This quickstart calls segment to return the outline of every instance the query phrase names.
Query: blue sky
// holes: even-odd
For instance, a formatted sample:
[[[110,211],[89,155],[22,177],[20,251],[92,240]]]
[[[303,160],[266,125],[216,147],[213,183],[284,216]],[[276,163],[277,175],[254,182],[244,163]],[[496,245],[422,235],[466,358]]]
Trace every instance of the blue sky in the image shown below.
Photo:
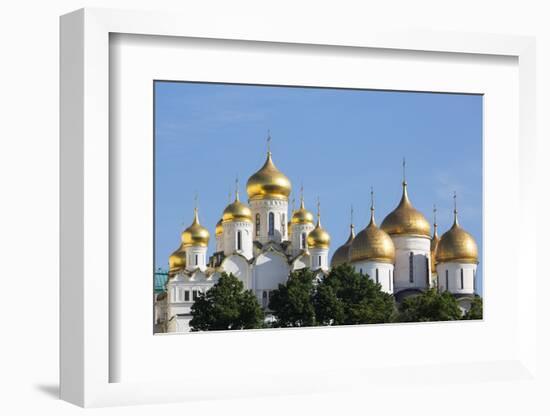
[[[155,82],[155,266],[167,268],[168,255],[180,245],[180,232],[192,221],[195,191],[198,195],[200,222],[211,231],[209,254],[214,251],[214,227],[228,202],[228,194],[234,190],[235,176],[239,176],[242,201],[246,199],[246,181],[265,161],[267,129],[271,130],[273,159],[278,168],[290,178],[298,202],[300,185],[303,184],[306,207],[315,213],[317,197],[321,202],[322,223],[332,237],[330,255],[345,241],[349,232],[350,206],[354,207],[356,231],[366,226],[369,217],[370,187],[374,187],[377,224],[398,204],[401,195],[402,157],[406,158],[409,195],[413,204],[432,222],[432,205],[437,204],[440,235],[452,225],[452,194],[456,190],[460,224],[476,238],[481,254],[482,238],[482,96],[474,95],[283,87],[169,82]],[[482,279],[482,266],[477,277]]]

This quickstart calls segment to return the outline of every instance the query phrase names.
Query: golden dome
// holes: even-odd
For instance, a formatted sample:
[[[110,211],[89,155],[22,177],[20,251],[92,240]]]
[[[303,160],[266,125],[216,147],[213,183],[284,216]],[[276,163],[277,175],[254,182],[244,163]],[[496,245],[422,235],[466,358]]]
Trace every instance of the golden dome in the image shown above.
[[[309,211],[305,209],[304,200],[305,199],[301,198],[300,208],[299,209],[294,211],[292,215],[291,222],[293,224],[313,224],[314,222],[313,214]]]
[[[252,212],[248,206],[240,202],[239,198],[239,194],[237,190],[235,197],[235,201],[227,206],[223,212],[222,220],[225,224],[225,222],[239,221],[252,222]]]
[[[182,234],[182,239],[183,247],[199,246],[206,247],[208,244],[210,235],[208,230],[204,227],[200,225],[198,217],[198,211],[195,207],[194,217],[194,221]]]
[[[223,232],[222,218],[216,224],[215,230],[215,234],[216,236],[220,236]]]
[[[430,225],[425,216],[413,207],[408,197],[407,190],[407,183],[403,181],[403,194],[399,204],[383,221],[380,228],[388,234],[391,235],[412,235],[430,237]]]
[[[350,248],[355,237],[354,225],[352,223],[350,226],[350,233],[346,242],[336,250],[331,260],[331,267],[337,266],[341,264],[349,262],[349,256]]]
[[[316,227],[308,234],[307,239],[308,248],[329,248],[330,244],[330,236],[327,231],[323,229],[321,225],[320,214],[320,208],[318,208],[318,217]]]
[[[451,262],[468,263],[478,263],[478,251],[476,242],[472,235],[467,232],[458,224],[457,212],[455,208],[453,227],[443,234],[436,247],[435,258],[437,263]]]
[[[371,216],[370,221],[366,228],[359,232],[353,241],[350,248],[350,261],[354,262],[366,260],[393,264],[395,261],[395,246],[390,236],[384,231],[376,225],[374,215],[374,208],[371,206]]]
[[[169,274],[173,274],[186,267],[186,255],[182,245],[169,256]]]
[[[249,199],[253,200],[262,199],[288,199],[292,188],[290,180],[281,172],[277,169],[272,160],[271,152],[268,152],[266,161],[260,170],[258,171],[249,178],[247,184],[247,191]]]

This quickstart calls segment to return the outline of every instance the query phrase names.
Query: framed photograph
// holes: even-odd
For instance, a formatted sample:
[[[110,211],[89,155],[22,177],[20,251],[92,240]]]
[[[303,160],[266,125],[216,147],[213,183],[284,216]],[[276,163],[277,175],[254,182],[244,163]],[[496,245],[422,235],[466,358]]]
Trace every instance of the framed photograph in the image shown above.
[[[384,33],[374,30],[352,35],[316,29],[306,35],[298,29],[250,26],[236,36],[229,25],[203,26],[189,16],[87,9],[61,17],[61,397],[82,407],[349,390],[380,392],[380,407],[388,389],[433,388],[433,384],[472,383],[478,388],[504,380],[536,383],[536,326],[528,317],[536,313],[536,262],[531,261],[534,232],[531,173],[534,168],[534,39],[522,37],[473,34]],[[327,351],[346,351],[328,358]]]

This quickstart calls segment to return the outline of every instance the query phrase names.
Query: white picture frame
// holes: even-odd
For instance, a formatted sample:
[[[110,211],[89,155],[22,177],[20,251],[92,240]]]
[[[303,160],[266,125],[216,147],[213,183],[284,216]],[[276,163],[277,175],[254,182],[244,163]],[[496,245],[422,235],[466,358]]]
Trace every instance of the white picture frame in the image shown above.
[[[537,383],[536,339],[536,321],[527,317],[536,316],[536,291],[518,287],[515,297],[513,346],[506,348],[492,360],[477,360],[473,357],[435,363],[403,358],[394,366],[376,366],[372,361],[356,368],[337,364],[317,370],[298,367],[266,370],[267,379],[260,383],[225,372],[213,377],[196,373],[181,378],[172,376],[153,380],[113,376],[113,370],[123,358],[120,349],[112,347],[117,327],[111,321],[118,307],[112,293],[118,291],[109,279],[112,265],[109,259],[113,222],[112,214],[111,176],[118,168],[110,154],[110,94],[110,38],[116,34],[254,42],[261,47],[262,42],[308,47],[329,46],[334,50],[351,48],[390,51],[431,52],[434,57],[468,55],[474,62],[477,56],[503,56],[517,59],[519,95],[518,134],[514,133],[520,150],[516,170],[510,173],[516,187],[511,194],[521,225],[517,231],[518,241],[536,241],[534,174],[536,155],[535,116],[535,43],[533,38],[505,35],[384,31],[365,29],[360,32],[332,31],[313,26],[307,33],[292,27],[283,29],[276,24],[243,25],[237,34],[232,25],[222,19],[209,26],[186,15],[84,8],[61,18],[61,363],[61,398],[84,407],[191,400],[201,398],[235,397],[290,393],[332,392],[347,389],[367,390],[382,393],[396,378],[401,380],[399,388],[433,388],[433,383],[449,383],[451,378],[441,374],[452,374],[452,381],[476,383],[480,389],[484,382],[512,381]],[[330,345],[337,332],[341,337],[359,336],[371,328],[332,328],[328,330],[278,331],[275,335],[289,345],[299,337],[302,343]],[[536,263],[533,259],[532,245],[519,244],[511,262],[526,264],[521,279],[529,289],[536,287]],[[166,351],[176,347],[168,344],[221,342],[228,334],[218,333],[175,337],[157,337]],[[436,324],[421,326],[402,326],[395,330],[411,336],[423,330],[428,338],[438,331],[455,332],[457,328]],[[266,331],[257,331],[247,336],[247,342],[260,348],[269,336]],[[246,340],[228,340],[235,349]],[[379,326],[378,335],[390,331],[387,326]]]

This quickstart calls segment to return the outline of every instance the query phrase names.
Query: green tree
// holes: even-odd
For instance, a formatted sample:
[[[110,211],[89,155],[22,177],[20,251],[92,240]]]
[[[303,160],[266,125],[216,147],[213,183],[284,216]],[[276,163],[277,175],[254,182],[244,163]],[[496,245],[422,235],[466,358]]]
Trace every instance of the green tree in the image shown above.
[[[359,274],[350,264],[343,264],[333,268],[327,276],[319,283],[314,301],[317,319],[325,325],[344,325],[391,322],[395,315],[395,306],[393,296],[382,291],[380,284],[376,283],[366,275]]]
[[[467,311],[464,315],[462,319],[469,320],[474,320],[483,319],[483,301],[481,297],[477,295],[476,295],[472,301],[469,311]]]
[[[278,289],[274,290],[270,295],[269,308],[277,319],[275,326],[284,327],[295,327],[312,326],[316,325],[315,310],[313,303],[313,297],[315,292],[314,275],[309,269],[301,269],[290,274],[289,278],[285,284],[279,284]]]
[[[262,327],[263,323],[263,312],[254,295],[249,289],[245,291],[243,283],[232,274],[223,273],[216,284],[205,293],[200,293],[191,308],[191,313],[193,317],[190,323],[192,331],[249,329]]]
[[[447,292],[443,292],[439,293],[434,287],[426,292],[421,294],[411,296],[404,299],[399,306],[399,315],[397,320],[400,322],[414,322],[441,321],[456,320],[461,319],[462,313],[458,303],[451,293]]]

